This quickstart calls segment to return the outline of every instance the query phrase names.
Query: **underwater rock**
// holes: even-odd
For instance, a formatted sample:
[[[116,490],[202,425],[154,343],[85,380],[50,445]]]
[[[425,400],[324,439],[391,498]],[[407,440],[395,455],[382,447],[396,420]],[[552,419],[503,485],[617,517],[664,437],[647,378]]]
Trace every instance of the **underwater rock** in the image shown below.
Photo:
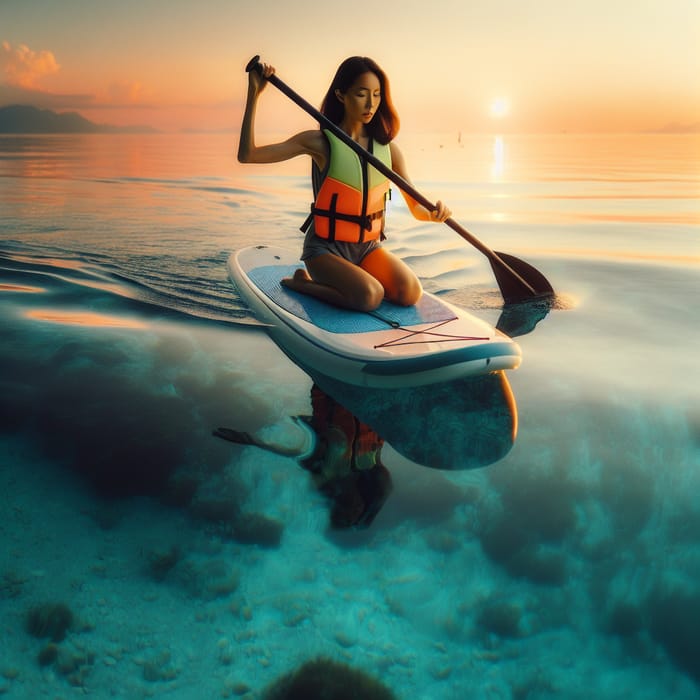
[[[75,687],[83,687],[87,676],[91,671],[95,662],[95,653],[75,645],[61,646],[54,643],[49,643],[40,650],[37,659],[39,666],[44,667],[52,666],[55,671]]]
[[[172,665],[172,658],[169,651],[165,650],[151,657],[150,659],[136,661],[141,665],[143,678],[147,681],[153,683],[173,680],[179,676],[180,670]]]
[[[263,692],[262,700],[310,700],[314,698],[328,700],[396,700],[394,693],[380,682],[363,671],[327,658],[319,658],[307,662],[297,669],[279,679]]]
[[[345,631],[341,630],[337,630],[334,635],[334,639],[341,647],[346,648],[351,648],[357,643],[357,639],[356,635],[349,634]]]
[[[228,666],[233,663],[235,654],[234,648],[226,637],[220,639],[217,644],[218,650],[218,656],[219,662],[223,665]]]
[[[175,579],[189,592],[192,597],[208,600],[226,596],[235,591],[240,583],[240,572],[223,560],[216,559],[199,562],[192,559],[188,559],[177,565],[174,574]]]
[[[87,676],[91,671],[95,662],[95,656],[92,652],[82,649],[67,647],[60,647],[54,666],[58,673],[66,678],[69,683],[76,687],[83,687]]]
[[[437,681],[444,681],[449,678],[453,671],[452,666],[448,665],[437,664],[433,664],[430,668],[430,673],[433,678]]]
[[[251,513],[249,514],[242,514],[232,523],[228,532],[235,541],[244,544],[256,544],[268,548],[275,548],[280,546],[284,527],[283,523],[259,513]]]
[[[252,695],[248,695],[251,691],[250,686],[246,683],[237,679],[235,676],[229,676],[224,681],[224,686],[222,692],[222,697],[240,696],[253,697]]]
[[[74,622],[73,613],[65,603],[43,603],[32,608],[27,612],[25,621],[27,632],[36,638],[49,638],[54,642],[59,642],[63,640]]]
[[[178,547],[174,545],[167,550],[155,550],[151,551],[147,554],[148,566],[148,571],[151,577],[158,582],[162,582],[179,561],[181,557],[181,554]]]
[[[293,600],[283,607],[281,609],[283,613],[283,623],[288,627],[297,627],[310,619],[312,612],[312,607],[307,601]]]

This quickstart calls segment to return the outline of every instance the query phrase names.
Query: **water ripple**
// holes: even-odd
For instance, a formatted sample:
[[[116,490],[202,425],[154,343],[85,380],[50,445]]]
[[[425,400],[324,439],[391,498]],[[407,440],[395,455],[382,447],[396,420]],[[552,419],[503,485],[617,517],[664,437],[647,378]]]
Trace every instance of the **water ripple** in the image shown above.
[[[143,266],[137,265],[139,272],[137,276],[124,269],[114,269],[113,264],[102,264],[84,259],[36,256],[0,252],[0,293],[24,294],[33,293],[33,298],[22,300],[23,307],[35,307],[31,314],[55,315],[68,308],[111,310],[114,315],[123,312],[136,313],[146,318],[184,314],[191,319],[208,322],[227,323],[239,325],[258,325],[227,281],[223,280],[213,284],[207,280],[187,280],[186,284],[177,284],[177,278],[168,273],[144,270]]]

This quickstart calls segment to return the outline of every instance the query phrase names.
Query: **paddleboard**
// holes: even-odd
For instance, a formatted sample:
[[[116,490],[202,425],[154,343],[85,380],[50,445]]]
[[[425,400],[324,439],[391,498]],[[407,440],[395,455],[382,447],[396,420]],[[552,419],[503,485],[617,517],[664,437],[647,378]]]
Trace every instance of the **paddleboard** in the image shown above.
[[[227,267],[230,280],[258,320],[267,325],[270,337],[291,360],[309,373],[318,372],[352,385],[379,388],[402,388],[426,385],[517,368],[521,360],[521,350],[516,342],[477,317],[427,292],[415,306],[403,307],[384,301],[376,311],[367,313],[342,309],[281,286],[281,280],[292,275],[302,264],[294,251],[272,246],[254,246],[237,251],[230,256]]]
[[[433,469],[455,471],[481,468],[500,460],[511,450],[517,436],[518,420],[516,400],[505,372],[499,371],[481,375],[464,377],[453,381],[415,387],[384,389],[356,386],[315,373],[311,375],[315,384],[388,442],[395,451],[415,463]]]

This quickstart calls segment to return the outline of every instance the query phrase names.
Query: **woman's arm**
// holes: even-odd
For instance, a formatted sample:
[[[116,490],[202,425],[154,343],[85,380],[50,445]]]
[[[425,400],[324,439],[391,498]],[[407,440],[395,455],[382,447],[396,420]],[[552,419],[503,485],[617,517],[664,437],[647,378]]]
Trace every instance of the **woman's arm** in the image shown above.
[[[301,430],[290,430],[288,426],[282,424],[268,429],[264,428],[253,435],[249,433],[224,427],[220,427],[213,431],[213,435],[238,444],[255,446],[279,455],[301,459],[305,459],[311,456],[316,447],[316,434],[304,419],[298,416],[292,416],[293,423]]]
[[[410,211],[415,218],[422,221],[443,222],[451,216],[451,210],[438,200],[435,208],[432,212],[416,201],[413,197],[402,191],[402,195],[406,201]],[[405,180],[411,184],[411,180],[408,176],[404,158],[400,150],[393,141],[390,145],[392,161],[392,169]]]
[[[274,163],[288,160],[300,155],[310,155],[322,171],[325,167],[327,158],[327,145],[321,132],[317,130],[303,131],[282,142],[260,146],[256,146],[251,134],[250,138],[245,137],[242,129],[238,155],[238,161],[244,163]]]
[[[248,71],[249,79],[246,104],[241,127],[238,155],[239,162],[246,163],[271,163],[284,161],[300,155],[310,155],[322,170],[325,166],[327,157],[327,144],[320,131],[314,130],[300,132],[283,142],[261,146],[255,145],[254,127],[258,99],[267,82],[266,78],[274,73],[274,68],[267,64],[263,64],[263,75],[255,70]]]

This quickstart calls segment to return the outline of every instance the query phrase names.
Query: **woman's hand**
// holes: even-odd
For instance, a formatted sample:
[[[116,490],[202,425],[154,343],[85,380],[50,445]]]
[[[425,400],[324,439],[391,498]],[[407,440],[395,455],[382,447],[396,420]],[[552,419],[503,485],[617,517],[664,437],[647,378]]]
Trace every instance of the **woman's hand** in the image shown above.
[[[260,64],[262,70],[253,69],[248,72],[249,80],[249,89],[256,97],[265,88],[268,78],[275,73],[275,69],[272,65],[265,63]]]
[[[451,210],[441,201],[437,201],[433,210],[429,210],[404,191],[401,192],[413,216],[420,221],[428,221],[442,223],[452,216]],[[392,161],[392,168],[396,173],[410,184],[411,182],[407,172],[404,158],[402,153],[393,140],[390,145]]]
[[[429,212],[430,221],[437,222],[443,222],[447,220],[452,214],[451,210],[442,202],[439,199],[436,203],[436,207],[433,211]]]
[[[406,193],[402,193],[408,205],[411,212],[415,218],[421,221],[426,221],[438,223],[445,222],[452,214],[451,210],[442,202],[438,200],[433,210],[429,210]]]

